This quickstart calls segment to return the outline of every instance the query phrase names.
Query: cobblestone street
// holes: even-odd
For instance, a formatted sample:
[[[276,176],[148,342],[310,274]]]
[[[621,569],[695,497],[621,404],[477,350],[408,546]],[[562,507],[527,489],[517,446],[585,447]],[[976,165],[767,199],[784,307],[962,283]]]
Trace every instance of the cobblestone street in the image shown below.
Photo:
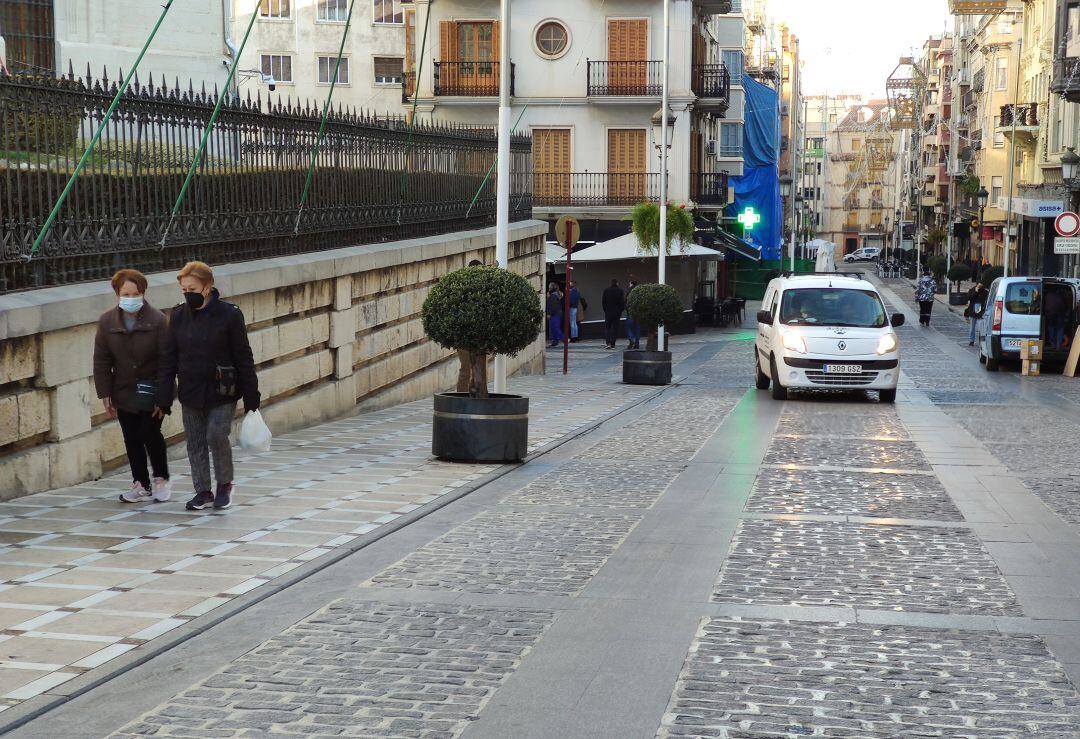
[[[879,404],[874,393],[797,394],[782,403],[752,388],[752,330],[716,329],[674,339],[675,383],[661,391],[619,383],[619,357],[587,342],[576,346],[573,374],[513,379],[513,389],[532,397],[533,457],[516,467],[464,467],[428,458],[430,401],[351,418],[282,437],[272,452],[242,461],[241,506],[224,514],[193,516],[172,505],[119,511],[112,498],[117,479],[4,503],[3,680],[12,737],[692,737],[1077,737],[1080,733],[1080,450],[1076,380],[985,372],[968,346],[966,325],[939,303],[929,330],[915,322],[910,286],[891,280],[882,296],[909,319],[901,330],[903,374],[896,405]]]

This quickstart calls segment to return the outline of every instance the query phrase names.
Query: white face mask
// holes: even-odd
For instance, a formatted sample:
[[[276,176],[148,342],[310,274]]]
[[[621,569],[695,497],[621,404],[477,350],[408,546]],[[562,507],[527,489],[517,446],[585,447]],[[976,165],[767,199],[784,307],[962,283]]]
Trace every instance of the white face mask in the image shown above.
[[[120,309],[127,313],[134,314],[138,312],[144,305],[144,298],[140,296],[141,297],[121,297],[118,302]]]

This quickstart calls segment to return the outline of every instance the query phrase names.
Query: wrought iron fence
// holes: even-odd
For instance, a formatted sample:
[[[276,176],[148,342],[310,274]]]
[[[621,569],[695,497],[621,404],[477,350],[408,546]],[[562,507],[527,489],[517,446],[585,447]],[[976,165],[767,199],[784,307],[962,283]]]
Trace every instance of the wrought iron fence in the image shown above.
[[[577,207],[630,206],[645,200],[653,200],[658,197],[659,175],[654,173],[532,173],[532,201],[535,206],[544,207],[572,206]]]
[[[499,95],[500,73],[500,63],[496,61],[443,61],[434,63],[434,95],[439,96],[461,96],[465,97],[494,96]],[[515,95],[515,64],[510,64],[510,94]]]
[[[497,149],[493,132],[438,123],[407,124],[405,120],[336,109],[329,116],[309,198],[298,220],[299,204],[322,115],[316,105],[281,99],[228,97],[164,248],[160,245],[172,207],[210,117],[217,93],[134,82],[126,92],[37,254],[28,259],[33,242],[117,91],[116,81],[60,77],[0,76],[0,292],[102,278],[123,265],[150,271],[168,269],[196,256],[210,262],[238,261],[427,235],[486,225],[494,219],[496,184],[490,173]],[[515,178],[511,219],[531,217],[530,180]],[[511,142],[513,172],[530,171],[530,138],[518,135]]]
[[[726,65],[722,63],[698,64],[692,65],[692,76],[691,83],[692,91],[700,98],[714,98],[727,102],[730,97],[730,75]]]
[[[587,95],[592,96],[656,96],[662,94],[663,70],[661,61],[589,61],[587,63]]]

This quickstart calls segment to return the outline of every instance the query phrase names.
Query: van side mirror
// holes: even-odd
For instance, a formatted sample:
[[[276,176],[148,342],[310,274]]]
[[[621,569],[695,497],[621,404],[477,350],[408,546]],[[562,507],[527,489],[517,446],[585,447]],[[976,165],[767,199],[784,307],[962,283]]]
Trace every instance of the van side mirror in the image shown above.
[[[905,315],[901,313],[894,313],[891,318],[891,326],[896,327],[903,326],[905,322]]]
[[[771,311],[765,310],[759,310],[757,313],[757,323],[770,324],[772,323],[772,315]]]

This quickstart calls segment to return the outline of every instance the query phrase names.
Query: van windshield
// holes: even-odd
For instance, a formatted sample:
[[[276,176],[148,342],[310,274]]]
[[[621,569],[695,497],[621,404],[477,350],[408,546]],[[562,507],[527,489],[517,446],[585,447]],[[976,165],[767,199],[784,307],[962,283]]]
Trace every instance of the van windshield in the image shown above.
[[[1016,315],[1041,315],[1041,296],[1040,283],[1036,282],[1021,282],[1008,284],[1005,296],[1005,309],[1010,313]]]
[[[813,325],[876,328],[882,328],[888,325],[885,309],[879,296],[872,291],[837,288],[804,288],[785,291],[780,308],[780,322],[787,325]]]

